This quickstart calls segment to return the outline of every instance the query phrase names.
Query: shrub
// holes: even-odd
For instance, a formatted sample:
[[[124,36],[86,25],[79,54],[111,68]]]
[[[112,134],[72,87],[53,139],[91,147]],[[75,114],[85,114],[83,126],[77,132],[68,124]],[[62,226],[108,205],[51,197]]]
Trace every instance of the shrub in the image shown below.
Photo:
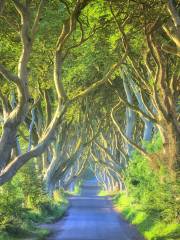
[[[27,213],[27,208],[26,210],[23,206],[23,196],[21,191],[19,187],[12,182],[9,182],[2,187],[0,187],[0,227],[3,228],[7,228],[7,226],[12,225],[20,226],[25,217]]]
[[[168,240],[179,239],[180,237],[178,233],[180,229],[179,221],[180,205],[178,198],[180,191],[180,182],[176,181],[172,181],[167,172],[164,166],[161,166],[160,172],[152,170],[152,169],[147,160],[134,150],[132,157],[126,170],[125,171],[125,178],[126,184],[128,191],[127,193],[119,193],[114,199],[115,203],[120,209],[122,213],[131,223],[136,224],[140,232],[149,240]],[[144,143],[144,147],[150,152],[156,152],[161,148],[162,144],[160,137],[155,137],[151,143]]]
[[[43,184],[40,176],[37,169],[34,161],[32,160],[25,165],[11,181],[0,187],[0,235],[6,236],[6,232],[10,235],[17,236],[25,236],[25,232],[28,236],[28,234],[36,231],[35,223],[46,222],[50,222],[54,219],[58,218],[64,213],[66,204],[65,197],[62,191],[56,191],[56,195],[54,199],[52,199],[47,195],[43,189]],[[3,238],[6,239],[6,237]]]

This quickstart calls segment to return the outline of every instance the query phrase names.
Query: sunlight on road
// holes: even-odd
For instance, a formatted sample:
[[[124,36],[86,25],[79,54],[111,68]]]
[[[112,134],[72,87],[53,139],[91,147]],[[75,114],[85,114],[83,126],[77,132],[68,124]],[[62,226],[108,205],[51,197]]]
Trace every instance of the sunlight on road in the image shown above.
[[[52,226],[51,226],[55,234],[47,240],[108,240],[142,240],[143,238],[139,236],[136,230],[130,225],[121,219],[121,218],[112,208],[111,201],[109,197],[102,197],[98,196],[99,188],[95,181],[86,181],[83,186],[80,196],[70,197],[70,208],[67,214],[62,221],[60,221]]]

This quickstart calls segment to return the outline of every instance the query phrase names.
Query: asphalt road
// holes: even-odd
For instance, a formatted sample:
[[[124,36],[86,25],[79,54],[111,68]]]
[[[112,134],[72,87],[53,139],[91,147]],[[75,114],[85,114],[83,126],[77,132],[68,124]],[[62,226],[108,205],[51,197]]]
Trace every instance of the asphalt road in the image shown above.
[[[111,200],[107,197],[101,197],[97,196],[98,189],[95,183],[91,181],[87,181],[83,186],[81,196],[74,197],[70,198],[71,207],[69,209],[66,215],[63,219],[56,223],[48,226],[53,232],[52,236],[47,239],[49,240],[143,240],[134,227],[122,219],[121,216],[112,209]]]

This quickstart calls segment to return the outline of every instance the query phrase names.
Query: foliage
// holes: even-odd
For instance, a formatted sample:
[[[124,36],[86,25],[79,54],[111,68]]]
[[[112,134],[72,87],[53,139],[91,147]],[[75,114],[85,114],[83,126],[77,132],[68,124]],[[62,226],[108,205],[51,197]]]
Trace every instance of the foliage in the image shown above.
[[[60,215],[64,210],[66,203],[63,191],[56,190],[57,186],[66,186],[66,180],[70,180],[85,167],[80,168],[85,149],[88,153],[87,164],[92,163],[96,175],[106,184],[121,187],[121,176],[127,163],[128,167],[125,172],[126,186],[129,194],[128,198],[130,218],[137,214],[130,210],[133,205],[138,212],[136,219],[137,224],[147,217],[163,222],[162,225],[157,224],[153,231],[157,232],[158,226],[163,226],[178,219],[179,207],[178,202],[179,184],[168,175],[172,172],[176,174],[179,152],[178,101],[178,87],[179,51],[178,30],[174,21],[178,17],[179,5],[174,1],[157,0],[141,1],[106,1],[102,0],[92,1],[87,0],[77,1],[73,0],[67,1],[24,1],[1,1],[0,8],[0,119],[1,126],[0,157],[0,185],[16,177],[0,188],[0,226],[2,230],[12,231],[11,225],[17,229],[24,225],[45,220],[49,222]],[[151,122],[154,128],[149,135],[155,135],[151,143],[141,141],[147,121]],[[128,119],[127,114],[129,110],[135,111],[136,117],[131,136],[127,136],[128,124],[132,119]],[[127,150],[128,143],[149,157],[145,158],[135,151],[129,162],[130,154]],[[49,179],[49,192],[53,192],[54,198],[50,198],[43,189],[43,177]],[[76,154],[73,154],[73,147],[78,138],[83,138]],[[132,96],[132,101],[129,101],[124,85],[127,80]],[[141,95],[143,104],[138,102],[137,93]],[[164,141],[154,133],[160,131]],[[75,192],[79,192],[79,185],[76,185]],[[117,116],[117,121],[113,120],[113,113]],[[166,2],[172,2],[171,7]]]
[[[67,205],[67,201],[65,197],[63,192],[56,191],[53,200],[43,191],[41,178],[38,174],[38,172],[33,159],[21,169],[21,170],[12,181],[9,182],[0,188],[0,235],[3,235],[5,237],[2,239],[6,239],[6,235],[10,237],[15,235],[22,237],[28,235],[43,235],[49,233],[45,230],[42,230],[35,227],[35,223],[46,222],[51,222],[63,215],[66,209]]]
[[[124,193],[120,194],[114,198],[114,202],[117,208],[117,212],[119,210],[124,217],[126,219],[133,224],[135,224],[140,233],[144,235],[147,240],[172,240],[179,239],[180,235],[179,236],[180,226],[175,220],[171,222],[168,223],[161,218],[155,213],[149,212],[145,210],[143,205],[136,203],[135,204],[136,200],[132,197],[130,195],[128,196]]]
[[[167,173],[163,167],[159,172],[154,172],[149,165],[146,159],[141,156],[135,152],[125,172],[125,176],[127,189],[127,193],[121,193],[114,198],[114,201],[116,205],[127,219],[134,224],[136,224],[139,230],[149,240],[154,239],[178,239],[179,235],[178,236],[178,232],[180,228],[179,221],[180,204],[178,199],[180,186],[178,182],[174,182],[170,181]],[[161,141],[160,137],[155,137],[151,143],[145,144],[149,151],[154,152],[161,148]]]
[[[1,228],[4,227],[5,227],[10,224],[14,224],[20,226],[24,218],[25,209],[23,209],[23,198],[21,190],[14,182],[8,182],[5,186],[1,187],[0,192],[0,224]]]

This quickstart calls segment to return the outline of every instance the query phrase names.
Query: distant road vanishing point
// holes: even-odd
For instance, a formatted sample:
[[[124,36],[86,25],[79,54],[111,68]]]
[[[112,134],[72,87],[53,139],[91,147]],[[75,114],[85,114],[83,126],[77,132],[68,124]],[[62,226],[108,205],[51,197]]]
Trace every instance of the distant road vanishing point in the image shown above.
[[[98,187],[95,181],[86,181],[83,185],[81,195],[70,198],[71,207],[69,209],[66,215],[63,219],[56,223],[49,226],[53,233],[47,240],[143,240],[144,238],[140,236],[135,227],[129,224],[121,218],[121,216],[113,210],[110,198],[97,196],[98,192]]]

